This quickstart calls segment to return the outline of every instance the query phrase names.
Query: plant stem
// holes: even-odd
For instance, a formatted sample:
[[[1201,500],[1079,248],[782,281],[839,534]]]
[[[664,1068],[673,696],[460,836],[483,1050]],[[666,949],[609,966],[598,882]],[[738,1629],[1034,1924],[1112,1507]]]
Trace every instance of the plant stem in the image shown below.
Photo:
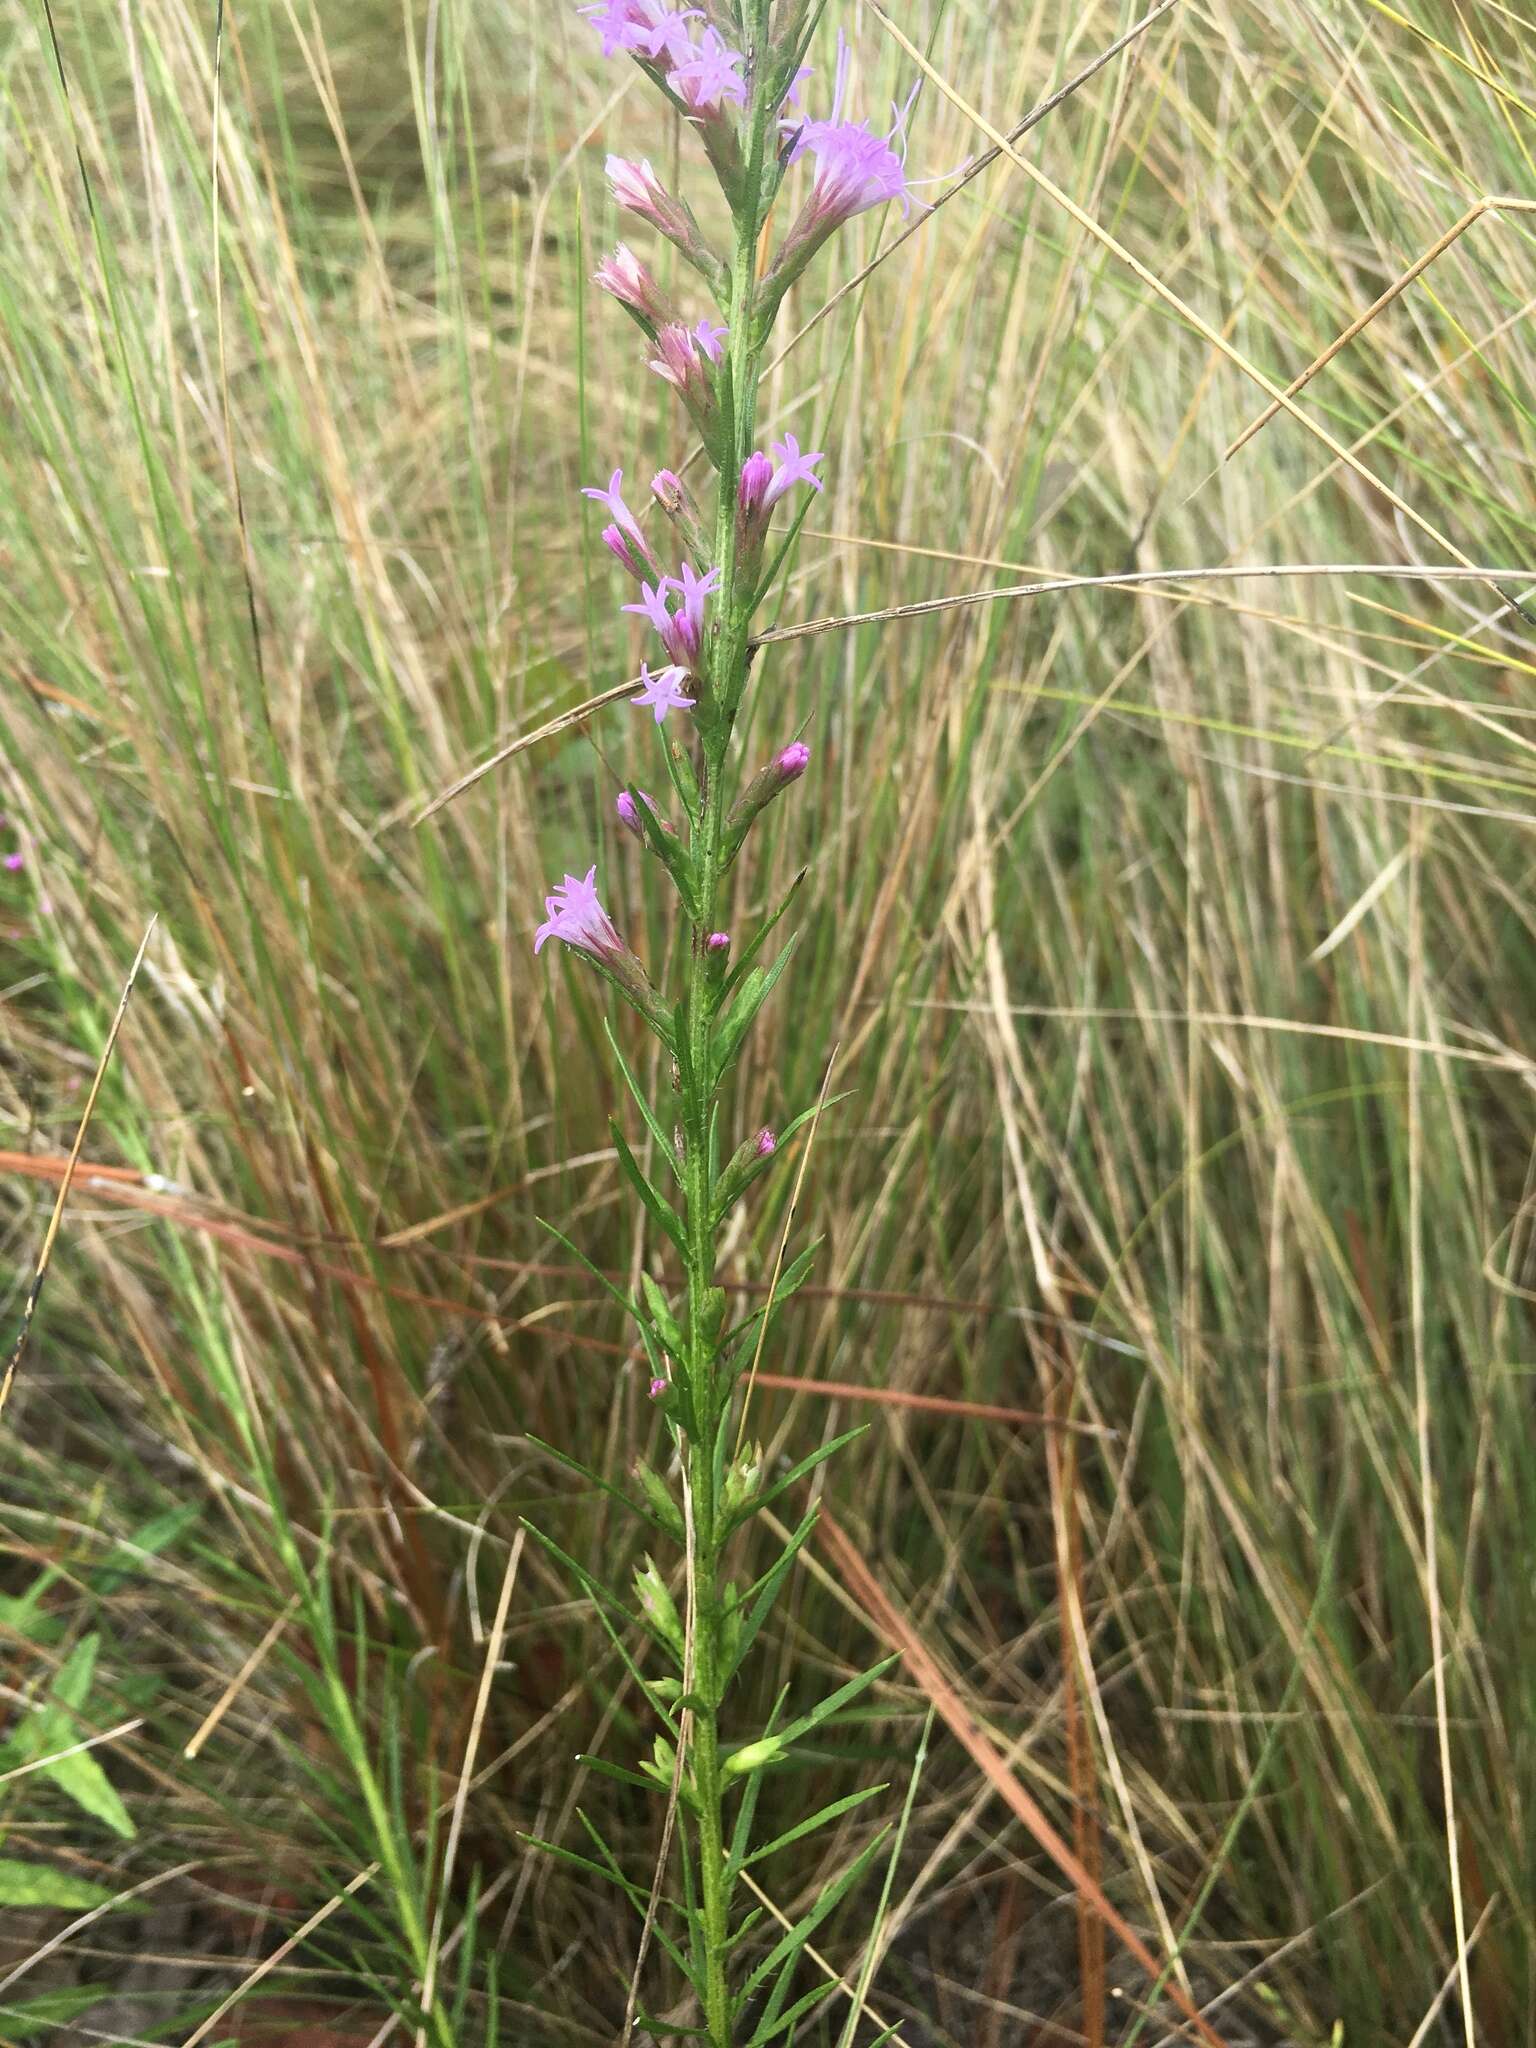
[[[726,1872],[718,1717],[722,1689],[717,1498],[726,1404],[716,1374],[713,1298],[716,1258],[711,1137],[715,1092],[710,1053],[714,1005],[706,938],[716,928],[727,794],[726,769],[735,714],[745,683],[753,590],[742,586],[737,541],[737,491],[742,461],[751,447],[761,349],[755,328],[755,266],[763,151],[763,116],[753,126],[745,192],[737,215],[729,307],[730,435],[718,481],[716,558],[721,571],[718,631],[709,680],[717,716],[704,741],[703,803],[693,850],[698,917],[690,948],[686,1010],[688,1050],[683,1109],[688,1252],[688,1374],[698,1430],[689,1455],[693,1524],[692,1600],[695,1710],[688,1765],[698,1808],[702,1991],[705,2022],[712,2048],[730,2048],[733,2029],[726,1973],[730,1896]]]

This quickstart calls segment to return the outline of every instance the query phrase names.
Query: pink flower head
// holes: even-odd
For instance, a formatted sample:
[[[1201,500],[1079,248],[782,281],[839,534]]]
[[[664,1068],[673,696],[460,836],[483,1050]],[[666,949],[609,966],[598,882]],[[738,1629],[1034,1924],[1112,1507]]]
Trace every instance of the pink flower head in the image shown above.
[[[649,1397],[654,1401],[663,1398],[670,1389],[670,1383],[664,1377],[656,1376],[650,1380],[648,1388]]]
[[[676,389],[691,406],[710,404],[713,396],[710,381],[693,334],[681,324],[674,322],[661,327],[657,336],[658,356],[650,361],[649,367]]]
[[[691,332],[696,348],[712,364],[719,364],[723,353],[722,344],[729,334],[729,326],[722,324],[712,324],[707,317],[699,320]]]
[[[699,16],[698,9],[674,10],[663,0],[601,0],[601,4],[581,8],[600,37],[604,58],[625,50],[659,63],[683,61],[692,51],[687,22]]]
[[[600,537],[603,543],[630,574],[642,581],[656,566],[654,558],[643,542],[638,548],[633,539],[616,525],[603,527]]]
[[[658,727],[662,724],[669,710],[691,708],[697,700],[684,694],[681,685],[688,680],[687,670],[683,666],[669,665],[652,674],[642,662],[641,675],[644,687],[632,700],[637,706],[652,709]]]
[[[706,28],[698,45],[692,48],[684,60],[676,63],[669,82],[687,106],[697,112],[714,114],[728,101],[740,107],[746,101],[746,85],[736,68],[745,62],[742,53],[729,48],[714,28]]]
[[[649,160],[637,162],[610,154],[606,160],[606,171],[614,198],[618,204],[666,232],[676,204],[658,178]]]
[[[895,145],[904,143],[904,130],[916,89],[903,109],[893,109],[894,125],[884,138],[873,133],[867,123],[842,119],[851,50],[840,32],[834,100],[830,117],[822,120],[786,120],[793,132],[788,161],[809,155],[815,162],[812,192],[784,247],[783,257],[815,246],[830,232],[861,211],[896,199],[906,214],[910,211],[910,192],[903,159]]]
[[[658,633],[673,662],[689,668],[697,659],[702,644],[704,601],[718,589],[719,569],[712,569],[702,578],[684,561],[680,578],[663,577],[656,586],[643,582],[641,600],[622,606],[624,611],[644,616]],[[682,604],[674,611],[668,601],[672,593],[682,597]]]
[[[594,281],[633,313],[652,325],[660,325],[670,317],[670,312],[658,282],[644,264],[626,244],[620,243],[611,254],[601,260],[594,274]]]
[[[810,749],[805,743],[797,741],[785,747],[776,758],[774,766],[780,784],[787,784],[800,778],[804,774],[810,759]]]
[[[766,1158],[773,1155],[777,1149],[777,1139],[775,1134],[769,1127],[764,1127],[757,1135],[754,1147],[756,1154],[759,1158]]]
[[[19,851],[12,851],[4,856],[4,868],[9,872],[18,872],[24,867],[24,854]]]
[[[815,474],[814,466],[825,459],[825,451],[818,451],[802,454],[796,436],[787,433],[783,441],[772,443],[774,467],[763,498],[764,508],[770,508],[796,484],[803,483],[817,491],[823,490],[823,480]]]
[[[622,494],[623,469],[615,469],[606,487],[582,487],[581,494],[602,504],[607,508],[616,526],[634,542],[646,555],[650,552],[638,523],[624,501]]]
[[[718,955],[728,951],[731,944],[731,937],[729,933],[724,931],[717,931],[709,934],[705,942],[705,948],[707,952]]]
[[[644,834],[638,808],[630,791],[626,789],[619,792],[615,800],[615,809],[623,825],[638,838],[644,841]],[[640,790],[640,799],[663,830],[672,831],[671,827],[657,814],[655,800],[648,791]]]
[[[534,947],[536,955],[548,939],[554,938],[573,949],[608,963],[624,955],[627,949],[597,897],[593,865],[582,879],[568,874],[545,901],[546,921],[536,929]]]
[[[754,451],[747,459],[742,468],[738,496],[739,508],[748,519],[766,509],[767,491],[774,475],[774,466],[771,460],[760,451]]]

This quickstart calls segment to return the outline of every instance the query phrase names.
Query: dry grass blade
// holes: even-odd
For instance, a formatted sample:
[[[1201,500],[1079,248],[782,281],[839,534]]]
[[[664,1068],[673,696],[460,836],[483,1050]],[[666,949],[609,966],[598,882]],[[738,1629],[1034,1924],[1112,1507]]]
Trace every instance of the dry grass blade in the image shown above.
[[[933,66],[877,0],[867,0],[871,10],[890,35],[940,91],[1081,228],[1120,262],[1211,346],[1250,379],[1363,482],[1379,493],[1411,524],[1464,567],[1472,566],[1464,552],[1411,503],[1362,463],[1350,449],[1305,412],[1221,332],[1195,310],[1038,167],[1030,163]],[[1531,624],[1536,621],[1490,577],[1496,592]]]
[[[1420,257],[1402,273],[1302,371],[1285,388],[1285,399],[1290,399],[1303,389],[1334,357],[1356,338],[1451,246],[1479,220],[1489,213],[1509,212],[1536,213],[1536,200],[1499,196],[1480,199]],[[1225,447],[1222,460],[1227,462],[1283,408],[1277,398]]]
[[[752,645],[760,647],[830,632],[899,620],[927,617],[967,607],[1088,589],[1135,589],[1149,586],[1250,578],[1369,576],[1424,581],[1479,580],[1498,587],[1498,579],[1529,579],[1529,569],[1472,565],[1436,566],[1398,563],[1311,563],[1228,565],[1131,572],[1117,575],[1067,576],[957,594],[855,614],[831,615],[772,630],[756,637]],[[535,733],[525,744],[543,736]]]
[[[1002,144],[993,144],[966,167],[953,184],[879,252],[844,282],[782,347],[763,373],[769,376],[814,329],[915,235],[928,225],[941,208],[963,191],[1004,153]],[[1065,104],[1180,1],[1159,0],[1159,4],[1127,29],[1059,89],[1037,104],[1006,136],[1007,146],[1016,145],[1034,128]]]
[[[4,1411],[33,1323],[72,1182],[101,1087],[139,971],[157,920],[152,917],[145,931],[126,980],[86,1100],[60,1181],[34,1275],[24,1304],[20,1327],[0,1381],[0,1416]]]
[[[498,767],[522,752],[583,722],[598,710],[632,695],[643,686],[643,679],[636,677],[602,692],[507,744],[485,761],[463,775],[419,811],[411,821],[413,828],[420,826]]]
[[[903,1658],[920,1689],[1010,1809],[1155,1982],[1161,1969],[1151,1951],[1110,1901],[1074,1851],[1016,1777],[968,1709],[956,1688],[869,1568],[861,1553],[823,1504],[816,1532],[875,1629]],[[1207,2048],[1224,2048],[1222,2040],[1180,1986],[1170,1983],[1166,1993]]]

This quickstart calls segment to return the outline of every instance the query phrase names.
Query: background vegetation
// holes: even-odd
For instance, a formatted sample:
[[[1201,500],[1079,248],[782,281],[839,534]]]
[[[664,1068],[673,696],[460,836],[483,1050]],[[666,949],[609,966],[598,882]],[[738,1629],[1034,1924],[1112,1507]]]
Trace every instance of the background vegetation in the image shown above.
[[[808,728],[813,770],[757,838],[742,904],[768,902],[803,863],[804,947],[758,1034],[739,1109],[747,1129],[835,1084],[794,1223],[823,1246],[754,1408],[773,1456],[870,1422],[828,1486],[828,1515],[1122,1912],[1180,1966],[1227,2043],[1536,2042],[1536,1614],[1531,1289],[1533,626],[1452,565],[1529,566],[1536,448],[1536,216],[1487,210],[1230,461],[1225,447],[1302,369],[1483,197],[1533,192],[1536,39],[1518,7],[1415,0],[1180,0],[1019,145],[1102,234],[1005,161],[969,185],[799,342],[769,383],[764,417],[830,455],[781,603],[786,622],[1061,574],[1162,577],[793,640],[761,657],[756,745]],[[546,1216],[614,1270],[667,1269],[624,1198],[604,1125],[618,1098],[592,987],[528,950],[548,878],[591,857],[641,953],[667,961],[665,898],[610,814],[638,727],[618,711],[512,760],[416,830],[419,807],[495,747],[633,669],[580,483],[677,456],[624,318],[583,283],[613,234],[600,153],[684,150],[563,5],[259,4],[215,15],[184,0],[0,0],[0,781],[15,869],[0,870],[0,1218],[13,1324],[133,950],[158,915],[10,1411],[3,1507],[0,2033],[7,2041],[186,2040],[238,2041],[406,2041],[411,1924],[436,1928],[468,2042],[613,2042],[639,1933],[617,1896],[520,1844],[523,1829],[581,1848],[588,1809],[647,1883],[656,1846],[645,1801],[572,1758],[630,1758],[650,1737],[590,1608],[518,1534],[523,1514],[615,1572],[632,1532],[529,1437],[622,1475],[657,1432],[615,1311],[539,1227]],[[781,1824],[854,1783],[891,1782],[812,1864],[789,1849],[760,1874],[785,1913],[912,1798],[878,1933],[872,2007],[910,2046],[1165,2039],[1170,2019],[941,1721],[910,1662],[828,1743],[826,1783],[773,1782]],[[1132,24],[1121,4],[918,0],[900,22],[954,93],[1006,130]],[[827,1549],[809,1554],[759,1677],[763,1694],[863,1667],[880,1630]],[[911,124],[914,175],[952,173],[985,139],[931,82]],[[879,108],[913,73],[871,10],[850,6],[862,106]],[[770,1178],[730,1258],[743,1291],[771,1271],[794,1177]],[[822,1931],[825,1966],[856,1974],[878,1902],[867,1893]],[[1337,574],[1178,580],[1231,565],[1333,565]],[[793,332],[848,273],[819,267],[799,293]]]

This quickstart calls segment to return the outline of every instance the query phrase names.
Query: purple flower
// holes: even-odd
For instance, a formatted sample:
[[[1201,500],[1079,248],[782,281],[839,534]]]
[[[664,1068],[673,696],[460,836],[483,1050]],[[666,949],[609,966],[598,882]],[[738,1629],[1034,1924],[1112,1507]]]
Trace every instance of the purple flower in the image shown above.
[[[690,668],[697,659],[702,644],[704,601],[718,589],[719,569],[713,569],[700,578],[689,563],[683,562],[680,578],[663,577],[657,586],[642,582],[641,600],[622,606],[623,611],[644,616],[656,631],[674,662]],[[675,593],[684,600],[676,612],[669,607],[669,596]]]
[[[619,792],[615,800],[615,809],[623,825],[638,838],[644,839],[638,808],[630,791],[626,789]],[[655,802],[650,793],[641,790],[640,794],[641,800],[652,814],[656,814]],[[669,829],[662,820],[663,829]]]
[[[647,574],[657,568],[654,557],[644,541],[638,549],[632,538],[615,525],[603,527],[600,537],[622,566],[638,580],[643,581]]]
[[[785,747],[776,758],[774,765],[780,784],[787,784],[798,779],[804,774],[810,758],[810,748],[802,742],[797,741]]]
[[[861,211],[896,199],[905,213],[910,212],[910,192],[902,156],[897,151],[917,88],[903,109],[894,109],[894,124],[885,137],[874,134],[867,123],[842,119],[851,51],[840,32],[834,100],[830,117],[819,121],[786,116],[784,125],[792,137],[787,155],[790,163],[809,155],[815,164],[811,193],[785,242],[774,267],[786,284],[829,233]]]
[[[718,955],[727,952],[731,944],[731,937],[729,933],[724,931],[717,931],[709,934],[705,942],[705,951]]]
[[[18,872],[24,867],[24,854],[19,851],[13,851],[4,856],[4,868],[9,872]]]
[[[770,508],[797,483],[803,483],[818,491],[823,490],[823,480],[814,473],[814,466],[825,459],[825,451],[802,454],[796,436],[787,433],[783,441],[771,443],[775,466],[763,497],[764,508]]]
[[[545,901],[546,921],[536,929],[534,944],[535,955],[549,938],[559,939],[565,945],[607,963],[624,955],[628,951],[598,899],[595,883],[595,865],[581,879],[568,874]]]
[[[649,1397],[653,1400],[660,1400],[670,1390],[670,1383],[663,1377],[657,1376],[650,1380],[648,1388]]]
[[[618,528],[634,542],[645,556],[650,557],[651,552],[636,519],[627,506],[622,495],[623,469],[615,469],[606,487],[582,487],[581,494],[604,505]]]
[[[659,356],[650,360],[649,367],[676,388],[691,410],[712,407],[713,393],[710,380],[693,334],[679,323],[670,323],[660,329],[657,336]]]
[[[742,53],[730,49],[713,28],[706,28],[699,43],[673,71],[669,82],[687,106],[698,112],[716,112],[726,100],[739,106],[745,103],[746,87],[736,68],[744,62]]]
[[[594,281],[628,309],[650,325],[659,326],[670,317],[670,311],[658,282],[644,264],[626,244],[619,243],[612,254],[601,260],[594,274]]]
[[[723,324],[715,325],[706,317],[697,322],[692,332],[692,337],[699,351],[713,364],[719,364],[722,354],[722,344],[729,334],[729,327]]]
[[[771,460],[760,451],[754,451],[743,464],[738,495],[739,510],[749,519],[765,510],[766,494],[774,475],[774,466]]]
[[[698,9],[674,10],[663,0],[602,0],[602,4],[581,8],[601,38],[603,57],[610,58],[622,50],[645,56],[655,62],[681,62],[692,50],[687,23],[700,15]]]
[[[665,190],[648,159],[637,163],[610,154],[605,164],[615,202],[638,215],[675,243],[685,255],[709,275],[720,267],[705,246],[696,222],[684,204]]]
[[[690,709],[697,700],[684,694],[681,685],[688,680],[687,670],[683,666],[669,665],[652,675],[646,664],[642,663],[641,674],[644,687],[632,700],[637,706],[652,709],[658,727],[662,724],[669,709]]]
[[[777,1148],[777,1137],[770,1128],[764,1127],[757,1135],[754,1147],[756,1154],[759,1158],[766,1158],[773,1155]]]
[[[810,748],[798,740],[783,748],[775,758],[750,779],[730,813],[727,822],[730,847],[738,847],[758,815],[783,790],[803,775],[810,759]]]

